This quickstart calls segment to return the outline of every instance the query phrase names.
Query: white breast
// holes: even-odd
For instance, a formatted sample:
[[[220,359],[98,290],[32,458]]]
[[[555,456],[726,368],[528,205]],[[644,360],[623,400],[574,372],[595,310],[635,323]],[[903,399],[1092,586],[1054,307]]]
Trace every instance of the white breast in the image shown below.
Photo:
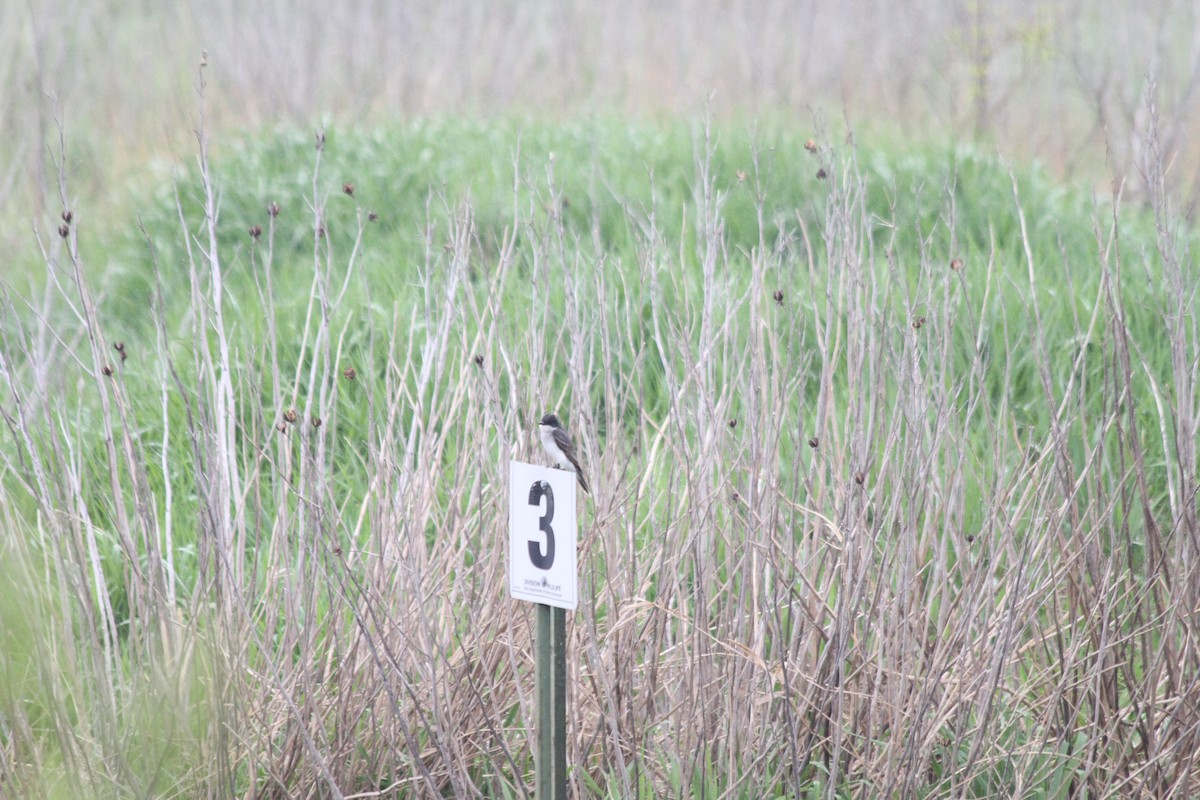
[[[564,455],[554,440],[553,431],[549,426],[543,425],[539,425],[539,434],[541,442],[545,450],[556,462],[558,466],[566,468],[570,466],[570,462]]]

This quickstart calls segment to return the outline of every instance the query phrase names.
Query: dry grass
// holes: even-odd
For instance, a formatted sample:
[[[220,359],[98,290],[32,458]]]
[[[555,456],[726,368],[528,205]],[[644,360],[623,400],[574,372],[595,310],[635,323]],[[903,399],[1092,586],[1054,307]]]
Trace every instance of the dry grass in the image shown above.
[[[0,782],[15,795],[232,797],[529,796],[530,608],[505,596],[506,461],[535,458],[532,422],[545,408],[568,412],[597,489],[581,526],[582,605],[570,620],[573,789],[580,795],[680,797],[844,796],[1185,797],[1198,792],[1200,536],[1197,520],[1197,271],[1166,201],[1161,146],[1152,137],[1143,166],[1158,222],[1158,251],[1121,265],[1122,214],[1099,212],[1084,272],[1033,235],[1014,179],[1011,241],[968,241],[951,175],[931,229],[903,209],[875,209],[854,152],[820,144],[810,159],[828,175],[811,201],[773,232],[756,153],[743,177],[715,174],[708,138],[698,141],[692,201],[681,208],[623,196],[632,251],[609,251],[597,227],[569,225],[554,161],[514,163],[513,208],[502,229],[483,230],[469,201],[431,196],[421,224],[425,258],[404,274],[418,300],[391,307],[380,270],[367,270],[370,219],[356,199],[351,247],[333,246],[318,143],[312,181],[310,255],[303,279],[283,257],[273,214],[248,251],[223,236],[203,125],[197,185],[180,187],[177,261],[155,262],[155,320],[144,341],[115,343],[80,248],[78,218],[41,245],[50,288],[36,299],[5,295],[0,404],[8,434],[0,453],[5,649]],[[729,245],[725,207],[733,190],[756,193],[761,239],[743,252]],[[179,291],[190,296],[179,319],[164,316]],[[147,253],[161,253],[163,231],[147,231]],[[1130,290],[1140,270],[1159,288]]]

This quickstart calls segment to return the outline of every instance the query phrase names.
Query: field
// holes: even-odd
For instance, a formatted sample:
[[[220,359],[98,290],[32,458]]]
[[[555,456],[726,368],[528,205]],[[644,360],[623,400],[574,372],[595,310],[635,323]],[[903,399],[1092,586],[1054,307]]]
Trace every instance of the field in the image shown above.
[[[984,142],[1014,122],[993,105],[964,114],[979,136],[909,138],[770,96],[753,115],[680,97],[647,100],[660,114],[613,105],[547,113],[554,92],[477,114],[467,84],[452,108],[422,108],[417,86],[404,120],[374,107],[369,122],[267,123],[240,107],[254,98],[215,57],[196,73],[192,144],[164,144],[166,167],[122,173],[140,155],[80,97],[84,145],[43,118],[43,163],[5,142],[14,175],[46,169],[45,181],[0,194],[9,254],[0,279],[0,797],[530,798],[533,769],[532,607],[507,596],[508,461],[542,461],[535,422],[554,410],[577,439],[594,493],[581,507],[580,608],[568,617],[571,789],[580,798],[1187,797],[1200,793],[1200,395],[1200,350],[1184,117],[1140,119],[1136,153],[1112,154],[1107,178],[1085,125],[1037,161]],[[547,40],[592,19],[575,5]],[[31,236],[14,220],[29,206],[41,209]],[[1071,147],[1089,147],[1088,167],[1071,167]],[[485,13],[468,26],[488,44]]]

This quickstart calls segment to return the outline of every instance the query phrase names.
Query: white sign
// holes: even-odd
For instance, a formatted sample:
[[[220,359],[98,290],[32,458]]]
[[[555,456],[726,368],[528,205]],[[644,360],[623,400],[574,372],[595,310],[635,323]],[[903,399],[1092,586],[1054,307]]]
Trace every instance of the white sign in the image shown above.
[[[509,565],[510,594],[514,598],[574,610],[577,605],[577,560],[576,477],[573,472],[512,461],[510,465],[510,532]]]

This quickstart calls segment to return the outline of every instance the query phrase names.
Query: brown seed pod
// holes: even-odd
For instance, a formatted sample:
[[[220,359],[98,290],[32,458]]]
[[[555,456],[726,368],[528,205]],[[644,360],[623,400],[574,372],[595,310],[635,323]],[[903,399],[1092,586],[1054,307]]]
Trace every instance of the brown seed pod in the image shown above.
[[[950,261],[950,269],[953,271],[959,271],[963,268],[963,263],[960,259],[956,258]]]
[[[481,368],[484,363],[484,358],[482,354],[476,354],[473,359],[475,366]]]
[[[316,148],[319,151],[323,150],[326,140],[326,133],[322,130],[315,132]]]
[[[737,427],[738,422],[736,418],[732,418],[728,420],[728,427],[732,429]]]
[[[319,428],[322,424],[322,420],[319,416],[313,415],[311,419],[311,424],[313,428]]]
[[[819,439],[817,436],[809,437],[808,444],[811,448],[815,450],[819,447]]]
[[[746,171],[742,170],[737,170],[735,174],[738,182],[740,183],[744,183],[746,179],[747,175]]]
[[[855,483],[861,486],[865,482],[865,477],[864,473],[860,471],[854,477]]]
[[[974,535],[968,534],[965,538],[968,543],[972,543],[976,540]]]
[[[61,217],[64,222],[68,224],[72,222],[73,218],[73,214],[70,209],[66,209],[61,213]]]
[[[376,222],[378,219],[378,214],[374,212],[368,212],[367,218],[369,222]]]
[[[277,202],[271,202],[267,208],[268,213],[270,217],[275,218],[279,215],[280,208]]]
[[[283,416],[287,423],[293,423],[297,420],[298,416],[297,412],[294,408],[290,408],[285,411]]]
[[[781,289],[777,289],[773,294],[773,297],[776,303],[782,306],[784,302],[784,293]]]
[[[129,357],[126,351],[124,342],[120,341],[114,343],[113,348],[119,353],[122,363]]]
[[[807,151],[812,152],[816,152],[817,148],[817,144],[814,140],[810,138],[805,142],[804,146]]]
[[[343,183],[342,192],[348,196],[353,197],[355,189],[354,185],[349,182]]]
[[[333,552],[335,556],[340,557],[342,556],[343,551],[340,545],[335,545],[333,548]]]
[[[59,227],[58,231],[60,236],[64,239],[68,237],[70,233],[70,229],[68,225],[64,224]]]
[[[106,376],[112,376],[114,371],[110,365],[106,364],[102,367],[102,373]]]
[[[283,422],[279,422],[276,426],[277,431],[281,433],[286,433],[287,429],[287,425]]]
[[[817,180],[823,180],[827,178],[827,171],[823,168],[819,168],[816,174]]]
[[[343,372],[343,376],[348,380],[353,381],[356,377],[356,370],[352,367],[347,367]]]
[[[261,236],[262,230],[259,225],[254,225],[250,227],[249,232],[251,238],[257,240]]]

